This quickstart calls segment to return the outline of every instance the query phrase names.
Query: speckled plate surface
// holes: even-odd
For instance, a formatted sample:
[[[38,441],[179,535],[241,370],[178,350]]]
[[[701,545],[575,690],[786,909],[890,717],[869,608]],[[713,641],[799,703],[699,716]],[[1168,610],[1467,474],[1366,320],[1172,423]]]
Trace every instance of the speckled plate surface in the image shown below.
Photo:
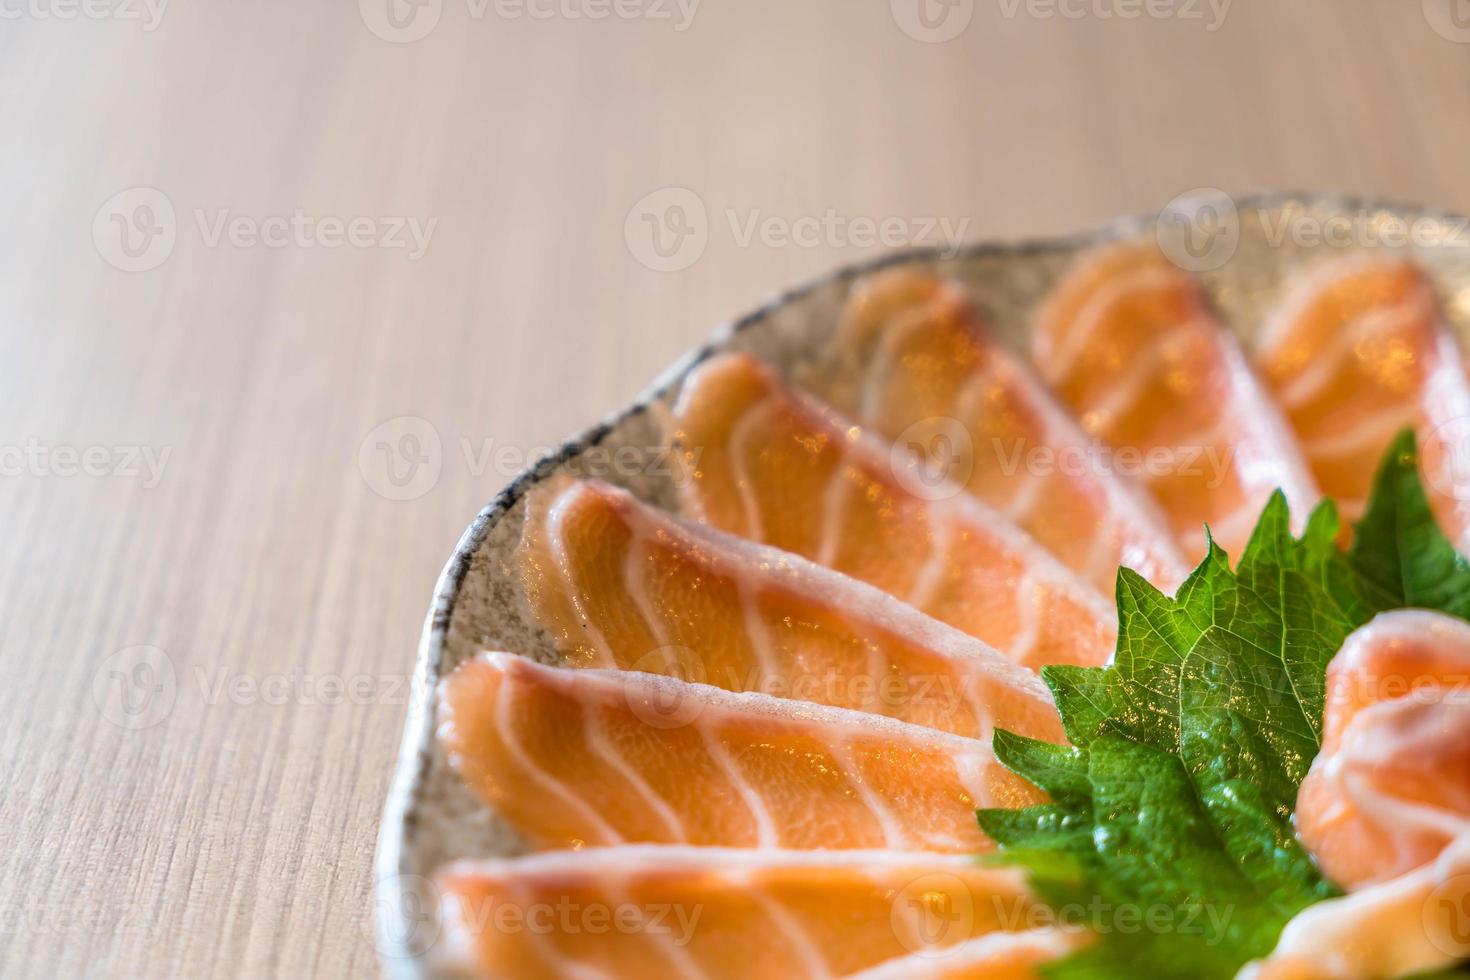
[[[1437,211],[1317,194],[1270,194],[1236,199],[1207,196],[1203,205],[1157,221],[1154,216],[1120,219],[1096,230],[1066,238],[968,246],[952,256],[929,250],[898,253],[840,270],[782,296],[717,331],[710,343],[689,353],[664,373],[637,401],[561,447],[557,454],[516,478],[470,523],[437,582],[417,657],[409,716],[379,836],[375,872],[375,926],[384,969],[394,979],[444,976],[431,873],[444,862],[458,858],[513,855],[525,849],[514,832],[461,784],[436,742],[438,680],[456,666],[485,649],[506,650],[554,663],[558,654],[528,611],[511,558],[522,527],[525,495],[533,486],[561,472],[597,476],[659,505],[673,502],[674,480],[662,418],[687,371],[714,351],[741,350],[761,356],[790,378],[824,367],[831,337],[854,279],[881,267],[906,263],[964,283],[995,331],[1011,343],[1023,342],[1033,310],[1080,251],[1112,240],[1157,236],[1168,254],[1202,276],[1226,322],[1249,344],[1263,313],[1293,269],[1352,252],[1408,252],[1435,277],[1448,318],[1463,341],[1470,340],[1470,227],[1465,219]]]

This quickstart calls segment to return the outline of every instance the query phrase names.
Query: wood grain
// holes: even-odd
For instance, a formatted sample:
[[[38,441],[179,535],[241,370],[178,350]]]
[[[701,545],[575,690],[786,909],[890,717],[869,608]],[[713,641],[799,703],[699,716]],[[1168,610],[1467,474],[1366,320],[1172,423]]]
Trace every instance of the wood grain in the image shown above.
[[[801,245],[743,231],[760,219],[893,219],[913,234],[925,218],[947,218],[973,239],[1074,231],[1120,212],[1147,211],[1189,188],[1322,187],[1470,210],[1470,47],[1437,34],[1416,3],[1235,0],[1222,21],[1139,18],[1036,16],[1051,5],[975,0],[970,24],[947,44],[913,39],[883,0],[704,0],[685,29],[674,19],[534,19],[449,0],[428,37],[401,45],[377,37],[352,2],[169,5],[158,23],[40,17],[66,0],[25,0],[0,19],[0,494],[0,974],[7,976],[368,976],[378,969],[369,929],[373,839],[405,712],[406,682],[432,582],[463,526],[525,458],[625,401],[681,350],[774,291],[871,251],[846,230]],[[421,258],[396,248],[210,243],[220,213],[252,221],[299,212],[312,218],[437,221]],[[156,269],[129,273],[109,265],[94,238],[94,217],[116,193],[154,187],[175,207],[176,243]],[[705,210],[706,247],[686,269],[658,273],[624,235],[630,208],[669,186],[690,189]],[[368,434],[400,416],[439,438],[439,478],[401,501]],[[159,480],[129,473],[129,446],[168,455]],[[164,651],[151,676],[119,653],[141,644]],[[64,447],[93,448],[93,476],[70,473]]]

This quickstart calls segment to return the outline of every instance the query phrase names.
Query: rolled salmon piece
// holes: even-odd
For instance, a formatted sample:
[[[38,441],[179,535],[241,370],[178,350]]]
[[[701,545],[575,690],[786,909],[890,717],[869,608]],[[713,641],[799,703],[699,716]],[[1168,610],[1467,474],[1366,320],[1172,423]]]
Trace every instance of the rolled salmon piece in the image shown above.
[[[753,851],[709,847],[630,845],[453,864],[436,874],[443,932],[438,946],[443,964],[476,976],[517,978],[604,977],[802,978],[847,976],[881,964],[909,962],[919,971],[907,976],[940,976],[921,969],[946,962],[959,969],[983,958],[994,964],[1033,961],[1063,945],[1053,937],[1021,931],[1014,946],[1003,941],[978,950],[972,940],[1002,937],[1033,918],[1033,901],[1019,872],[984,868],[964,857],[891,851]]]
[[[1399,610],[1381,614],[1349,637],[1328,667],[1323,745],[1299,791],[1295,815],[1299,835],[1325,874],[1351,894],[1310,906],[1289,922],[1271,955],[1241,974],[1255,980],[1368,980],[1422,973],[1470,958],[1470,622],[1425,610]]]
[[[441,683],[441,740],[452,765],[474,791],[537,849],[568,848],[638,842],[797,849],[891,849],[973,853],[994,849],[977,825],[976,808],[1020,807],[1045,799],[1036,788],[1001,767],[989,744],[858,712],[749,693],[739,694],[649,673],[552,668],[512,654],[488,653],[463,664]]]
[[[720,529],[794,553],[884,590],[931,616],[985,642],[1018,663],[1034,668],[1053,663],[1100,665],[1110,658],[1116,636],[1116,612],[1106,597],[1014,525],[939,475],[932,483],[911,456],[838,415],[829,407],[784,385],[769,367],[748,356],[731,354],[707,362],[687,377],[675,410],[676,442],[692,470],[682,489],[686,513]]]
[[[988,742],[995,726],[1058,742],[1064,740],[1052,697],[1038,677],[977,640],[933,620],[883,592],[788,553],[677,519],[603,483],[562,481],[532,497],[519,554],[528,596],[540,622],[551,632],[571,665],[647,671],[736,691],[753,691],[878,714]]]
[[[1328,666],[1323,745],[1299,791],[1296,814],[1299,835],[1328,877],[1349,890],[1387,880],[1429,863],[1451,842],[1470,829],[1470,622],[1426,610],[1398,610],[1381,614],[1350,636]]]
[[[1268,320],[1257,344],[1256,361],[1295,431],[1319,486],[1351,520],[1363,512],[1377,466],[1393,438],[1406,427],[1416,430],[1424,485],[1438,520],[1463,552],[1470,541],[1470,392],[1459,348],[1441,316],[1432,283],[1422,270],[1408,261],[1374,258],[1331,262],[1297,279]]]
[[[1271,955],[1240,970],[1238,980],[1384,980],[1428,974],[1470,959],[1470,836],[1461,836],[1428,864],[1395,878],[1307,907],[1286,925]]]
[[[1095,437],[1085,434],[1024,361],[990,335],[973,303],[959,286],[903,267],[876,274],[856,283],[835,342],[834,366],[811,375],[813,389],[846,414],[920,457],[929,468],[950,467],[952,479],[1033,537],[1066,565],[1110,596],[1119,566],[1128,566],[1170,593],[1191,569],[1156,504],[1130,476],[1121,473]]]
[[[1084,256],[1067,275],[1037,315],[1032,333],[1032,362],[1084,429],[1112,446],[1118,466],[1134,468],[1163,509],[1188,556],[1196,561],[1204,555],[1206,524],[1216,543],[1238,558],[1272,492],[1283,490],[1298,530],[1320,495],[1290,430],[1231,335],[1217,320],[1199,284],[1152,247],[1121,243]]]

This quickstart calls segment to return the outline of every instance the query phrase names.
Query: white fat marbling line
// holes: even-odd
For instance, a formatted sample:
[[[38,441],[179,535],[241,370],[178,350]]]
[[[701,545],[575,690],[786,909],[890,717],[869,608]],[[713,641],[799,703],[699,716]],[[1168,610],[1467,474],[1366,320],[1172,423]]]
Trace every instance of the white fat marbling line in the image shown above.
[[[550,934],[538,929],[523,929],[523,934],[531,936],[530,942],[540,956],[558,975],[575,980],[618,980],[608,972],[562,954]],[[536,899],[525,887],[513,881],[508,883],[512,901],[522,909],[534,907]]]
[[[764,540],[763,522],[752,477],[746,465],[747,449],[757,424],[762,420],[762,412],[772,408],[767,397],[751,408],[731,426],[728,442],[726,447],[732,479],[740,499],[745,523],[745,536],[755,540]]]
[[[531,761],[525,752],[508,721],[510,714],[511,684],[502,679],[497,692],[494,712],[496,731],[512,760],[532,781],[539,784],[554,796],[563,800],[574,810],[608,843],[620,843],[624,838],[608,824],[596,810],[562,781]],[[584,713],[591,709],[583,704],[580,708]]]
[[[779,846],[779,835],[772,816],[764,798],[749,782],[711,724],[696,725],[707,752],[745,804],[756,824],[757,830],[757,846],[763,848],[774,848]]]
[[[1315,351],[1302,370],[1275,391],[1278,402],[1289,410],[1314,400],[1337,377],[1345,362],[1353,359],[1358,345],[1402,324],[1428,318],[1423,304],[1411,300],[1395,305],[1361,311],[1333,335],[1326,346]]]
[[[1042,359],[1042,368],[1045,375],[1054,382],[1071,375],[1078,359],[1104,318],[1122,297],[1135,290],[1165,289],[1175,286],[1179,281],[1179,272],[1169,267],[1150,265],[1143,268],[1133,268],[1121,275],[1116,275],[1096,289],[1077,312],[1066,335]],[[1048,318],[1049,308],[1044,308],[1042,315],[1043,322]]]
[[[1013,932],[995,932],[940,949],[926,949],[847,976],[847,980],[958,980],[982,976],[981,971],[998,959],[1019,951],[1031,951],[1041,955],[1047,961],[1061,958],[1078,948],[1085,940],[1083,932],[1051,928]]]
[[[570,561],[566,548],[563,524],[572,499],[578,491],[579,485],[573,484],[561,493],[553,503],[546,517],[545,529],[548,542],[550,546],[552,563],[563,586],[563,593],[574,609],[597,653],[599,666],[611,668],[618,666],[617,660],[603,634],[595,624],[595,619],[588,614],[572,575]]]
[[[1302,445],[1307,457],[1314,460],[1331,459],[1371,451],[1374,447],[1385,448],[1397,433],[1418,421],[1419,411],[1413,404],[1403,404],[1385,409],[1366,419],[1355,422],[1351,428],[1303,440]]]
[[[1101,419],[1088,427],[1093,429],[1109,426],[1118,418],[1124,415],[1142,398],[1157,389],[1159,372],[1167,366],[1172,346],[1181,339],[1186,339],[1202,330],[1214,330],[1213,325],[1204,319],[1197,318],[1179,323],[1149,338],[1142,349],[1130,352],[1130,359],[1126,372],[1110,389],[1077,406],[1077,417]]]
[[[583,736],[596,755],[621,776],[633,787],[638,796],[656,812],[669,831],[672,841],[683,843],[686,839],[685,829],[672,809],[664,799],[660,797],[640,772],[636,770],[606,736],[605,729],[597,712],[583,710]]]

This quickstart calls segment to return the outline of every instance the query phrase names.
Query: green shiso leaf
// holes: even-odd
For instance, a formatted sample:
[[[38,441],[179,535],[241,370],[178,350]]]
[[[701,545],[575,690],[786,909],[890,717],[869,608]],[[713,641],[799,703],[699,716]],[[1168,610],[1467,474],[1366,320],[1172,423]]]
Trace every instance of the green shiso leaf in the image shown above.
[[[1299,538],[1292,535],[1285,497],[1273,494],[1235,568],[1213,542],[1205,559],[1170,598],[1126,568],[1117,577],[1119,636],[1114,662],[1106,668],[1046,667],[1041,675],[1051,687],[1072,747],[1053,746],[997,731],[994,750],[1005,765],[1050,793],[1051,803],[1020,810],[979,810],[980,827],[1001,846],[998,860],[1024,867],[1058,923],[1091,927],[1098,938],[1084,950],[1046,968],[1056,978],[1232,977],[1242,965],[1270,952],[1287,920],[1306,907],[1340,892],[1322,876],[1293,833],[1291,818],[1299,786],[1320,746],[1326,666],[1348,635],[1381,611],[1415,605],[1470,619],[1470,566],[1437,527],[1419,477],[1413,434],[1396,438],[1378,471],[1369,504],[1348,551],[1339,549],[1340,521],[1331,501],[1316,507]]]

